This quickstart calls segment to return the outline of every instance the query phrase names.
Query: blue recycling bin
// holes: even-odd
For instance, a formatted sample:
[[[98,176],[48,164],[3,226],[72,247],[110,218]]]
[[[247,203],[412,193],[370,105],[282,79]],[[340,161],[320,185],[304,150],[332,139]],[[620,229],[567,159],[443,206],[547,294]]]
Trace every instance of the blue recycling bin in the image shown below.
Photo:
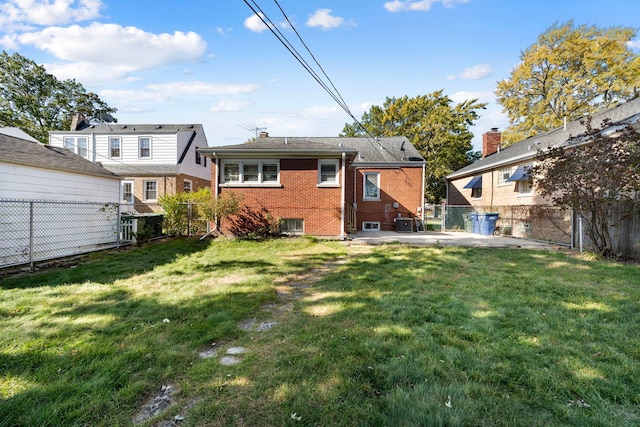
[[[477,215],[478,219],[477,220],[478,224],[479,234],[484,235],[493,235],[494,231],[495,231],[497,219],[499,218],[499,214],[495,213],[478,213]]]
[[[481,233],[480,232],[478,217],[478,213],[476,212],[470,212],[468,215],[469,219],[471,223],[471,232],[477,234]]]

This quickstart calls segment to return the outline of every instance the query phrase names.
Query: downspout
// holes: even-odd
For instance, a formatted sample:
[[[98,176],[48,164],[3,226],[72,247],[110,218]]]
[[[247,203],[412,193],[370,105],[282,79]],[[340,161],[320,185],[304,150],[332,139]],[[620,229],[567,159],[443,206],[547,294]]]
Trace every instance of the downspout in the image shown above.
[[[92,153],[93,163],[96,163],[97,159],[96,152],[96,146],[95,133],[92,132],[91,135],[92,145],[92,149],[93,155]],[[107,149],[110,150],[109,145],[108,143]],[[108,142],[108,137],[107,140]]]
[[[425,208],[424,198],[425,192],[425,186],[426,166],[426,162],[422,167],[422,182],[421,197],[420,204],[421,220],[422,224],[425,224],[425,218],[424,214]],[[448,196],[448,184],[446,188],[447,190],[447,198]],[[425,228],[426,230],[426,225]]]
[[[346,238],[345,233],[345,214],[346,194],[346,190],[345,186],[346,182],[346,153],[342,152],[342,164],[341,187],[341,222],[340,239],[343,240]]]

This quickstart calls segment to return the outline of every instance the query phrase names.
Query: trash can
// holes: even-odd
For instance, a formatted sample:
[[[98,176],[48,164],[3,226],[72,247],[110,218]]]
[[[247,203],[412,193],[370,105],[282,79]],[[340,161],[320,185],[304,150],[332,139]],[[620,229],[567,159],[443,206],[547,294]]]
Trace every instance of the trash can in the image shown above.
[[[495,213],[478,213],[478,222],[479,234],[486,235],[493,235],[496,227],[496,223],[499,216],[499,214]]]
[[[473,231],[473,225],[470,216],[473,213],[463,213],[462,215],[464,226],[464,230],[467,232],[472,233]]]
[[[478,219],[478,213],[476,212],[470,212],[468,215],[469,219],[471,223],[471,232],[476,234],[480,234],[479,222]]]

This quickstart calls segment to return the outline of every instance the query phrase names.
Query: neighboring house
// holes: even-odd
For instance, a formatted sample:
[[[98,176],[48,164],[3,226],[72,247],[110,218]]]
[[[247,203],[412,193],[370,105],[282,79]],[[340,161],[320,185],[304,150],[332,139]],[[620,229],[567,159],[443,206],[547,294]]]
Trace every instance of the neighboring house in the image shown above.
[[[570,242],[572,217],[566,213],[551,209],[549,200],[542,197],[537,193],[528,171],[535,161],[539,150],[544,150],[550,147],[569,146],[574,145],[577,137],[585,133],[587,127],[579,120],[568,122],[565,126],[526,139],[501,149],[501,134],[495,128],[483,135],[482,152],[482,159],[447,176],[447,205],[468,205],[479,211],[491,211],[500,213],[503,220],[498,224],[504,227],[509,227],[515,235],[538,238],[566,243]],[[591,123],[594,128],[600,128],[604,119],[611,119],[611,130],[622,124],[636,123],[640,117],[640,98],[636,98],[603,111],[593,114]],[[553,228],[560,229],[560,233],[554,233]]]
[[[396,218],[409,218],[412,224],[415,217],[423,220],[425,160],[405,137],[378,138],[298,138],[270,137],[265,133],[253,143],[208,148],[200,150],[202,154],[213,158],[212,188],[215,195],[231,191],[243,195],[243,204],[255,211],[266,210],[275,218],[280,219],[283,233],[345,238],[347,233],[359,230],[396,230]]]
[[[211,165],[207,158],[201,156],[197,149],[207,147],[208,143],[202,125],[198,124],[180,124],[176,125],[158,124],[127,125],[113,123],[100,125],[91,124],[81,117],[74,120],[70,131],[50,131],[49,142],[51,146],[65,148],[93,162],[99,163],[111,172],[123,177],[121,202],[123,211],[134,211],[139,213],[162,212],[157,200],[164,195],[170,195],[184,191],[193,191],[210,186]]]
[[[1,128],[0,133],[0,214],[0,266],[64,256],[117,243],[118,231],[117,204],[120,200],[120,177],[100,166],[62,148],[47,146],[16,129]]]

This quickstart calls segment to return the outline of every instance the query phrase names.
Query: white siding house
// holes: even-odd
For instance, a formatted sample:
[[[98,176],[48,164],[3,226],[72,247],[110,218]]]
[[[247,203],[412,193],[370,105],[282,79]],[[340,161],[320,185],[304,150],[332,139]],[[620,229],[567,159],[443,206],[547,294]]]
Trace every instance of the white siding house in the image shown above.
[[[116,204],[120,201],[120,177],[100,166],[64,149],[46,146],[34,140],[17,137],[17,133],[0,131],[0,204],[0,267],[48,259],[85,252],[118,244],[119,223]]]
[[[202,125],[196,124],[169,125],[163,124],[122,125],[114,123],[103,125],[94,125],[80,118],[72,124],[73,130],[50,132],[49,141],[51,146],[65,148],[93,162],[102,164],[108,170],[124,178],[122,185],[122,204],[129,207],[124,209],[141,213],[161,212],[157,199],[164,195],[210,187],[211,165],[208,159],[197,152],[197,148],[207,148],[208,144]]]

